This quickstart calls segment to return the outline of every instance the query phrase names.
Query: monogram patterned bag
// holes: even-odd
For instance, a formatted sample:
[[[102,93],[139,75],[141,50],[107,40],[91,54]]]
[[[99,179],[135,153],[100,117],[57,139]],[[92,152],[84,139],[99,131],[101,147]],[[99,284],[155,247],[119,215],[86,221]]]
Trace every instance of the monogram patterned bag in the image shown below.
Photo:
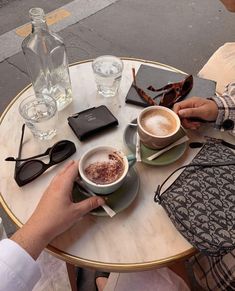
[[[167,190],[160,194],[161,188],[164,183],[158,187],[155,197],[155,201],[162,205],[176,227],[181,233],[195,248],[209,256],[218,256],[226,254],[235,248],[235,155],[231,150],[214,139],[210,139],[203,147],[194,159],[191,164],[180,168],[186,168],[175,181]]]

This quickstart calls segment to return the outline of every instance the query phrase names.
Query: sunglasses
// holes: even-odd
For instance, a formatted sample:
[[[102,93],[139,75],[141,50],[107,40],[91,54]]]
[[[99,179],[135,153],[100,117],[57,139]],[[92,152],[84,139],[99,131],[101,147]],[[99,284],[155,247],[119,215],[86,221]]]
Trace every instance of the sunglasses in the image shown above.
[[[136,90],[139,96],[149,105],[157,105],[157,103],[154,99],[161,98],[159,104],[159,105],[164,106],[170,108],[177,102],[183,99],[191,90],[193,86],[193,76],[191,75],[188,76],[183,80],[179,82],[173,83],[168,84],[162,87],[157,89],[150,85],[147,89],[153,92],[160,92],[159,94],[152,98],[152,97],[148,95],[145,91],[138,87],[136,83],[136,77],[135,70],[133,67],[132,71],[133,77],[133,85],[132,85]]]
[[[23,142],[24,133],[25,129],[25,124],[23,124],[18,156],[17,158],[9,157],[4,160],[9,161],[16,161],[15,168],[14,179],[20,187],[25,185],[25,184],[29,183],[38,177],[45,172],[48,168],[61,162],[65,160],[69,157],[76,152],[76,148],[73,142],[67,140],[63,140],[58,142],[48,149],[43,153],[29,158],[21,159],[21,154]],[[47,156],[49,156],[49,163],[47,164],[40,160],[35,158]]]

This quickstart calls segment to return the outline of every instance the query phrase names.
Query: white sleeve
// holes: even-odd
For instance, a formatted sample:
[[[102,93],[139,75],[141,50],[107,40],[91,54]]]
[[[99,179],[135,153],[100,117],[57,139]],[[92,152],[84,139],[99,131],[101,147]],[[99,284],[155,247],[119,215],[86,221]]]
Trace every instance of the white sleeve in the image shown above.
[[[35,260],[22,248],[15,242],[9,239],[5,239],[0,242],[0,291],[27,291],[32,290],[34,286],[40,278],[41,274],[40,269]]]

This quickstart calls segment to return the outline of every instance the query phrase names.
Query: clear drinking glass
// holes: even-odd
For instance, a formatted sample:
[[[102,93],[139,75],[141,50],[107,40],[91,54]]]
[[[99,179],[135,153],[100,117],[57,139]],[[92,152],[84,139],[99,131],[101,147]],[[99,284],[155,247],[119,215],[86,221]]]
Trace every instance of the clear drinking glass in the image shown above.
[[[47,140],[53,138],[56,134],[56,129],[58,121],[57,105],[55,99],[50,96],[44,95],[38,95],[36,98],[35,95],[30,95],[21,102],[19,106],[19,113],[23,118],[26,125],[32,132],[33,136],[41,140]]]
[[[72,102],[72,93],[66,49],[61,37],[54,33],[50,32],[46,23],[44,11],[40,8],[33,8],[29,10],[32,26],[32,33],[26,37],[22,43],[22,49],[25,56],[28,71],[36,96],[40,94],[45,94],[51,96],[56,99],[58,110],[60,111]]]
[[[121,59],[117,57],[109,55],[104,55],[106,56],[101,56],[97,58],[92,62],[92,66],[95,78],[97,85],[98,92],[105,97],[112,97],[116,95],[118,91],[119,88],[122,75],[123,67],[123,63]]]

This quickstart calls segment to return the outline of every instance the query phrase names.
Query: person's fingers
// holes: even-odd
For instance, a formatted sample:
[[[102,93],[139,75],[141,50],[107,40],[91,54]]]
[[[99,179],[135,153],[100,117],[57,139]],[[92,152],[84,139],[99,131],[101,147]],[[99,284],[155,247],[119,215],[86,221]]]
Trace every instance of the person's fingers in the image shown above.
[[[181,122],[183,126],[184,127],[188,129],[194,129],[192,130],[197,129],[202,125],[200,124],[202,123],[198,122],[191,121],[187,119],[182,119]]]
[[[78,212],[78,215],[81,216],[85,215],[86,214],[92,210],[100,206],[105,204],[105,202],[103,198],[98,196],[94,196],[96,197],[91,197],[82,201],[78,203],[75,203],[75,207]]]
[[[69,168],[74,165],[75,161],[74,160],[70,160],[54,177],[52,181],[53,183],[55,180],[59,180],[61,175],[64,175]]]
[[[75,161],[72,165],[71,164],[69,168],[67,168],[67,169],[64,173],[63,175],[64,179],[69,179],[67,180],[73,181],[77,178],[78,174],[78,169],[77,164]]]
[[[74,161],[68,165],[57,175],[56,176],[58,180],[62,180],[63,178],[63,183],[67,181],[65,181],[66,179],[71,180],[75,180],[75,177],[77,177],[78,170],[77,165],[78,164]]]
[[[194,130],[198,129],[201,125],[201,123],[197,122],[194,122],[190,123],[190,124],[188,128],[192,130]]]
[[[198,128],[203,124],[199,122],[192,122],[192,126],[197,129]]]
[[[175,104],[173,107],[173,111],[178,114],[178,113],[181,109],[190,108],[191,108],[195,107],[195,103],[194,105],[195,101],[193,97],[188,99],[187,99]]]
[[[55,188],[58,190],[64,190],[60,192],[62,192],[66,193],[71,192],[73,185],[73,183],[76,179],[78,175],[78,171],[77,164],[75,161],[72,161],[64,167],[53,179],[51,183],[51,187]]]
[[[192,108],[180,109],[178,112],[179,117],[182,118],[198,117],[202,117],[203,114],[202,109],[203,108],[198,107],[196,108]]]
[[[74,160],[70,160],[67,164],[66,162],[66,165],[59,171],[57,175],[62,175],[76,162]]]
[[[177,114],[178,114],[178,112],[180,109],[180,104],[179,103],[175,103],[173,107],[173,111]]]

